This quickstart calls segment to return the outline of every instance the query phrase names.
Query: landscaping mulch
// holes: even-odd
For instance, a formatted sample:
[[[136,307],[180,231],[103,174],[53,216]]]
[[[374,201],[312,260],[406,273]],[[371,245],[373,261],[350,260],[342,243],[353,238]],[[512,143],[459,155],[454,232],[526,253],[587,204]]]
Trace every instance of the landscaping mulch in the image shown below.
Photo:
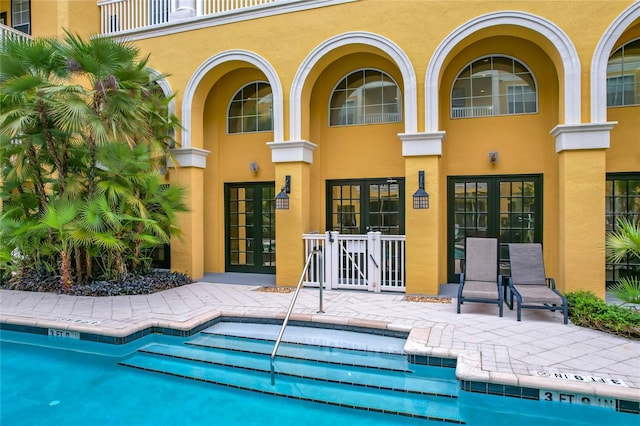
[[[281,293],[291,293],[295,291],[295,289],[294,288],[286,287],[266,287],[262,286],[254,290],[260,292]]]
[[[47,292],[77,296],[107,296],[130,295],[139,295],[150,294],[196,282],[188,275],[167,270],[152,270],[145,274],[129,275],[119,281],[113,280],[95,280],[91,283],[79,285],[73,284],[66,288],[62,287],[59,276],[50,274],[45,271],[31,271],[24,273],[20,276],[15,276],[4,282],[0,283],[0,288],[23,291]]]
[[[402,299],[405,301],[411,302],[430,303],[451,304],[451,298],[445,297],[438,297],[418,296],[406,296]]]

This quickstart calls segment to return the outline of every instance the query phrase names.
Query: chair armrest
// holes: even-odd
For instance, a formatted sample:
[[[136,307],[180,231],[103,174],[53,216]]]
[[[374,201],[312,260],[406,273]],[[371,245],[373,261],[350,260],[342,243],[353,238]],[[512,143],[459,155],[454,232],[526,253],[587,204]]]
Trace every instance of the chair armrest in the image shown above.
[[[548,287],[554,290],[555,290],[556,286],[555,285],[555,280],[552,278],[546,278],[546,282],[547,286]]]

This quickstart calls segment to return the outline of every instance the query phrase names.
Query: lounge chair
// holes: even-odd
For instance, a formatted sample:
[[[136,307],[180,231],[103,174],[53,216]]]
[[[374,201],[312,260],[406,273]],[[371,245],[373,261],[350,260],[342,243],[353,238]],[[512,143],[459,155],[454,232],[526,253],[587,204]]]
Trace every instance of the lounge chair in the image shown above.
[[[517,306],[517,320],[521,321],[521,308],[535,309],[562,310],[564,317],[564,324],[568,323],[567,299],[555,288],[555,282],[553,278],[546,278],[541,243],[515,243],[509,245],[509,253],[511,269],[511,275],[509,282],[510,302],[506,303],[513,310],[513,299],[515,295]]]
[[[480,238],[470,237],[466,239],[465,254],[465,269],[464,273],[460,275],[460,285],[458,290],[457,307],[457,312],[459,315],[461,306],[465,302],[497,304],[499,308],[499,316],[503,317],[503,293],[500,287],[503,279],[498,275],[498,240],[495,238]]]

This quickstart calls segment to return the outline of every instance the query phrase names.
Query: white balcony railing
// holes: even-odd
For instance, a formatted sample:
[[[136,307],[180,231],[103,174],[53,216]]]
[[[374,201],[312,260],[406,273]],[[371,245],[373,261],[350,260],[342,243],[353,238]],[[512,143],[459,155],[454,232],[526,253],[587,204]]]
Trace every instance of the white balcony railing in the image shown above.
[[[493,116],[493,106],[470,106],[468,107],[453,107],[451,111],[451,118],[463,118],[478,117]]]
[[[154,26],[185,19],[209,16],[260,6],[277,2],[279,0],[99,0],[97,4],[100,8],[101,34],[114,34]]]
[[[0,42],[3,42],[8,39],[18,39],[26,41],[34,39],[29,35],[2,24],[0,24]]]

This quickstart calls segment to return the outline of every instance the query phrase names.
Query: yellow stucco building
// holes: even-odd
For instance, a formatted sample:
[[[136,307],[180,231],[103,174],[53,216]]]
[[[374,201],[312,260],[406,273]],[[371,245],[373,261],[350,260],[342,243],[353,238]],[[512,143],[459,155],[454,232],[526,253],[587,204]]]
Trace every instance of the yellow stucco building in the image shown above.
[[[464,260],[465,236],[498,236],[502,273],[508,273],[507,242],[542,242],[547,274],[554,277],[561,291],[588,289],[603,297],[606,283],[639,265],[607,265],[604,247],[605,235],[619,215],[640,214],[640,1],[626,0],[553,1],[327,0],[0,0],[0,15],[4,24],[35,36],[60,36],[65,28],[85,35],[106,35],[130,41],[151,57],[150,66],[167,76],[161,88],[175,97],[174,110],[183,125],[174,154],[179,166],[169,168],[168,181],[188,187],[190,212],[182,217],[183,239],[171,243],[171,267],[200,279],[206,272],[253,272],[275,274],[277,285],[295,286],[311,247],[324,246],[323,277],[328,286],[437,295],[440,284],[457,282]],[[413,203],[420,184],[429,195],[427,209]],[[289,209],[276,209],[274,197],[284,188]],[[317,264],[306,280],[318,281]]]

